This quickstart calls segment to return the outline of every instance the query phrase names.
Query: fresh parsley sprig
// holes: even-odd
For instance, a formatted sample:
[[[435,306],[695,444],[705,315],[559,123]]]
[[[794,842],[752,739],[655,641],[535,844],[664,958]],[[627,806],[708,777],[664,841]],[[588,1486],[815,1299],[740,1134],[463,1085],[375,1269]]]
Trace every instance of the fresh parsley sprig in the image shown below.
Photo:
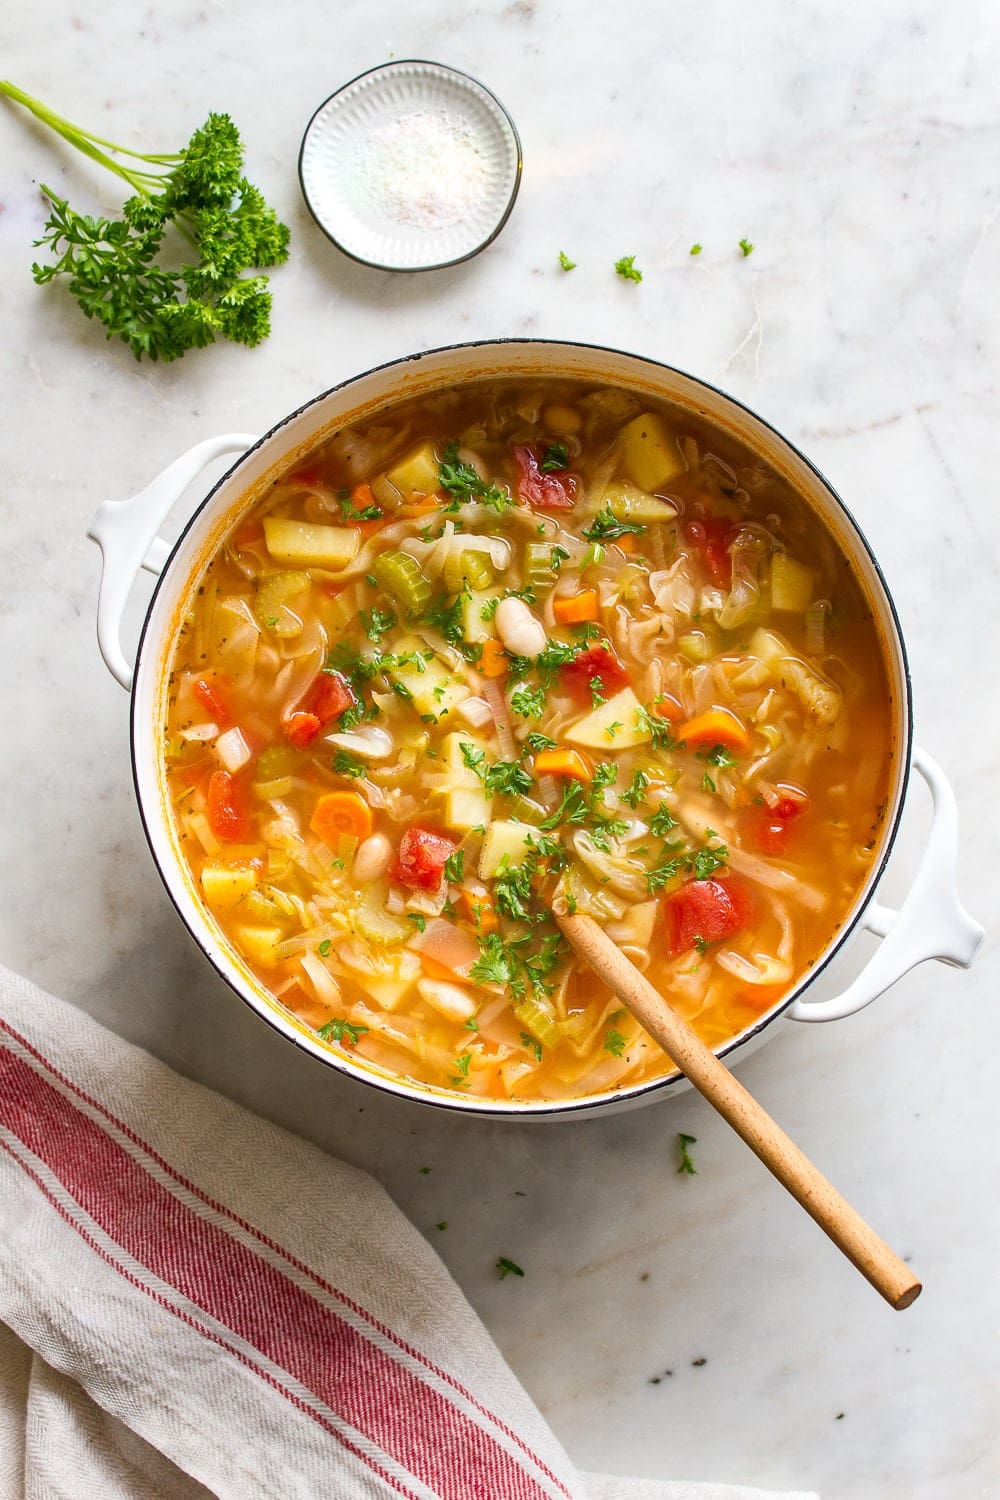
[[[267,276],[242,273],[279,264],[288,257],[289,231],[243,172],[243,147],[230,116],[213,112],[179,153],[139,154],[81,129],[9,82],[0,82],[0,92],[26,109],[73,146],[124,180],[133,190],[118,219],[81,215],[44,183],[41,187],[52,208],[37,246],[47,245],[56,259],[47,264],[33,263],[32,276],[40,286],[64,277],[81,310],[127,344],[136,358],[171,360],[221,337],[253,347],[270,332],[271,297]],[[194,258],[178,266],[159,259],[162,242],[174,228],[194,249]]]
[[[446,510],[456,511],[464,504],[475,501],[502,514],[511,509],[514,502],[509,492],[494,484],[487,484],[473,466],[460,460],[458,442],[452,441],[445,448],[439,463],[439,481],[442,488],[446,490],[451,498]]]

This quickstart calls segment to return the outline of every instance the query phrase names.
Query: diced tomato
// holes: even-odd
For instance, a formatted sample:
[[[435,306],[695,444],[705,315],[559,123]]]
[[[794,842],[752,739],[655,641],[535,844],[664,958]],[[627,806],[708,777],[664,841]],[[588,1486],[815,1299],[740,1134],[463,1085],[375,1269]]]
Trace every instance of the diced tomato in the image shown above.
[[[793,822],[806,810],[807,800],[784,795],[775,806],[755,809],[750,822],[750,832],[752,840],[760,851],[770,856],[779,856],[786,853]]]
[[[243,786],[236,776],[224,770],[220,769],[213,772],[208,781],[206,815],[212,832],[221,842],[244,843],[248,841],[250,833],[250,815]]]
[[[287,716],[283,721],[282,728],[286,739],[297,749],[306,749],[318,735],[322,726],[319,717],[312,713],[297,711]]]
[[[337,672],[319,674],[303,697],[298,708],[284,719],[282,726],[286,739],[298,749],[306,748],[318,735],[320,730],[358,701],[347,679]]]
[[[596,645],[579,653],[570,661],[562,665],[559,670],[560,681],[563,687],[588,705],[592,702],[591,681],[596,678],[600,683],[601,692],[606,700],[613,697],[629,684],[630,679],[626,668],[610,648],[604,645]]]
[[[743,887],[731,877],[724,879],[690,880],[664,899],[668,950],[675,956],[693,947],[697,939],[706,944],[716,943],[742,930],[748,922],[750,909],[749,897]]]
[[[708,571],[711,582],[718,587],[730,587],[732,578],[731,559],[725,542],[733,527],[728,519],[716,517],[707,517],[702,519],[690,521],[685,528],[685,536],[699,551]]]
[[[356,697],[347,679],[338,672],[322,672],[316,679],[299,706],[300,711],[313,714],[320,720],[321,725],[326,725],[348,708],[356,704]]]
[[[221,731],[232,726],[234,721],[228,702],[226,693],[227,681],[219,676],[211,678],[197,679],[193,685],[193,694],[210,715]]]
[[[537,509],[568,509],[573,507],[578,483],[574,476],[563,471],[543,472],[538,458],[533,449],[525,445],[515,445],[513,450],[518,469],[518,493],[521,503]]]
[[[419,827],[411,827],[405,831],[400,842],[395,863],[390,878],[409,889],[433,892],[439,889],[443,880],[445,863],[458,847],[453,840],[435,831]]]

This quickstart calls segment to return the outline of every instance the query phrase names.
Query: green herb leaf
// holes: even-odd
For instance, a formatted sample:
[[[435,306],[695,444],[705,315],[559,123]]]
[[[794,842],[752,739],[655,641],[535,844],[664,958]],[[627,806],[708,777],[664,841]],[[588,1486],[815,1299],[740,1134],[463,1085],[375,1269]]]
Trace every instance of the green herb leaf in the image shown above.
[[[367,764],[361,759],[340,747],[338,747],[332,762],[332,767],[335,773],[352,778],[359,778],[367,774]]]
[[[519,1034],[519,1038],[522,1043],[533,1055],[538,1062],[542,1062],[543,1052],[542,1045],[528,1033],[523,1031]]]
[[[465,855],[464,850],[458,849],[448,856],[443,867],[444,879],[447,884],[461,884],[464,879],[464,861]]]
[[[416,912],[411,912],[407,914],[407,919],[414,925],[418,932],[423,933],[426,929],[426,919],[423,914]]]
[[[448,509],[457,510],[461,505],[475,500],[501,514],[511,509],[514,503],[510,493],[486,482],[473,466],[460,460],[457,442],[452,441],[445,448],[439,464],[439,476],[440,486],[449,492],[451,499]]]
[[[754,248],[753,244],[746,238],[741,238],[739,242],[739,247],[741,250],[744,258],[748,257],[752,252]]]
[[[325,1041],[334,1041],[346,1047],[356,1045],[362,1035],[368,1032],[369,1028],[363,1025],[355,1025],[342,1018],[333,1018],[318,1029],[318,1035]]]
[[[680,1164],[677,1172],[689,1175],[698,1175],[687,1147],[697,1143],[697,1139],[690,1135],[679,1133],[677,1139],[680,1155]]]
[[[317,951],[322,958],[328,957],[331,950],[331,939],[325,939],[319,943]]]
[[[647,529],[646,525],[619,520],[614,514],[608,502],[598,513],[590,527],[583,529],[582,535],[592,542],[614,541],[626,534],[643,535]]]
[[[562,269],[566,272],[576,268],[577,263],[569,258],[564,251],[560,250],[558,258]]]
[[[622,256],[615,264],[615,271],[621,278],[637,283],[643,280],[642,272],[634,266],[635,255]]]
[[[604,1042],[604,1049],[617,1058],[622,1058],[626,1044],[626,1038],[612,1026],[608,1028]]]
[[[635,769],[629,786],[621,792],[622,799],[627,802],[635,811],[644,799],[645,792],[649,784],[649,775],[640,769]]]
[[[548,472],[565,470],[568,466],[568,450],[565,444],[561,442],[552,442],[546,449],[542,457],[540,468],[542,472]],[[559,550],[564,558],[570,555],[560,548]]]
[[[698,256],[702,251],[703,246],[699,243],[696,243],[691,246],[689,253],[692,256]]]
[[[501,1280],[511,1274],[523,1278],[525,1273],[521,1267],[505,1256],[501,1256],[497,1259],[496,1268]]]

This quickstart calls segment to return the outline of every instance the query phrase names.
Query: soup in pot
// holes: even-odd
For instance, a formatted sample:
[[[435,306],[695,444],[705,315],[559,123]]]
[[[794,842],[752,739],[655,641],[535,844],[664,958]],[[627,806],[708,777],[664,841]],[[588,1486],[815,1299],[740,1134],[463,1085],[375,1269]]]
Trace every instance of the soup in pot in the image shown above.
[[[331,1048],[426,1087],[502,1100],[561,1100],[628,1088],[670,1071],[670,1061],[571,952],[551,917],[554,908],[591,914],[713,1047],[739,1034],[797,985],[830,942],[868,873],[886,801],[891,752],[890,701],[878,630],[846,559],[798,495],[759,457],[687,411],[614,389],[524,379],[480,383],[400,404],[330,437],[270,486],[207,565],[175,641],[164,727],[165,774],[177,837],[204,901],[233,948],[269,991]]]

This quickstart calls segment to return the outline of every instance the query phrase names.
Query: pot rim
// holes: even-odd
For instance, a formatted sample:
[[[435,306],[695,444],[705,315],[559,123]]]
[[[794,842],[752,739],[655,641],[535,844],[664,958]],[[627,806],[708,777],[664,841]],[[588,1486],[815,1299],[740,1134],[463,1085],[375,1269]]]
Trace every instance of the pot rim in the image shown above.
[[[294,1029],[283,1029],[276,1016],[259,1006],[237,985],[188,918],[170,875],[161,861],[143,797],[137,749],[137,684],[147,668],[144,653],[155,607],[177,555],[193,526],[244,462],[298,418],[333,395],[381,373],[447,354],[525,346],[575,350],[620,357],[687,380],[748,415],[805,465],[840,512],[875,573],[892,626],[899,660],[902,697],[895,806],[884,834],[881,855],[866,876],[867,895],[829,941],[820,958],[790,993],[746,1029],[714,1051],[722,1061],[746,1046],[789,1009],[827,968],[859,925],[873,899],[895,844],[908,790],[913,746],[912,684],[906,647],[896,606],[881,565],[854,516],[821,470],[787,437],[745,403],[706,380],[663,361],[610,346],[575,340],[506,337],[453,343],[388,360],[337,383],[314,396],[276,422],[221,475],[193,511],[170,548],[145,611],[136,651],[134,679],[129,712],[129,737],[132,777],[141,824],[158,874],[184,926],[220,978],[270,1028],[301,1051],[347,1077],[383,1093],[447,1111],[489,1119],[520,1120],[584,1117],[625,1105],[645,1103],[687,1080],[680,1071],[614,1092],[559,1101],[508,1102],[461,1095],[439,1095],[420,1085],[350,1064],[352,1060],[314,1047]],[[165,809],[160,809],[160,822],[167,822]]]

